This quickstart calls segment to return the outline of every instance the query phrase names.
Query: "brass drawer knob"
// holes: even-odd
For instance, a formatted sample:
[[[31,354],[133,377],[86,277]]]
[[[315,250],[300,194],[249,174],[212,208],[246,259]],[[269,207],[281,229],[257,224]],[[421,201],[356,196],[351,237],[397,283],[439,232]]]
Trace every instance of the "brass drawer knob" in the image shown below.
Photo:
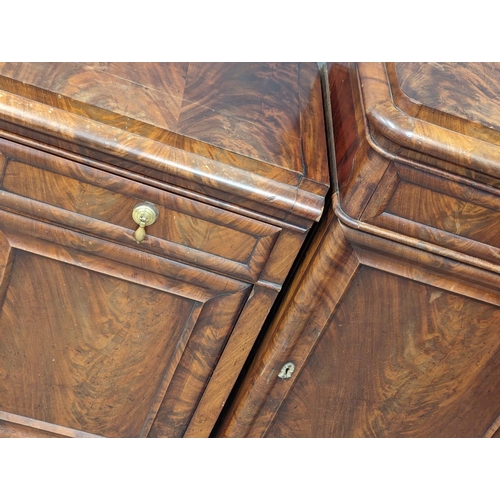
[[[133,219],[139,226],[134,234],[137,243],[142,242],[146,238],[146,234],[145,227],[150,225],[154,223],[157,219],[159,215],[158,209],[152,204],[148,202],[139,202],[134,208],[132,214]]]

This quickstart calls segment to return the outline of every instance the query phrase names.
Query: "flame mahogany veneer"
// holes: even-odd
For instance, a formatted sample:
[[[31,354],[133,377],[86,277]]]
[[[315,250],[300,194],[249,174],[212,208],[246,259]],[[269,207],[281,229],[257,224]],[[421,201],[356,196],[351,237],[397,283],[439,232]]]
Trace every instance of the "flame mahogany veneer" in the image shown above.
[[[331,107],[326,114],[335,143],[336,175],[333,199],[296,273],[254,359],[216,433],[223,437],[498,437],[500,424],[500,105],[500,64],[471,63],[348,63],[327,64]],[[291,361],[296,368],[289,379],[278,378],[281,367]]]
[[[0,437],[208,437],[312,224],[321,217],[329,180],[321,85],[317,64],[276,63],[1,63],[0,68]],[[147,238],[138,245],[134,237],[133,207],[144,200],[157,206],[159,219],[146,229]]]

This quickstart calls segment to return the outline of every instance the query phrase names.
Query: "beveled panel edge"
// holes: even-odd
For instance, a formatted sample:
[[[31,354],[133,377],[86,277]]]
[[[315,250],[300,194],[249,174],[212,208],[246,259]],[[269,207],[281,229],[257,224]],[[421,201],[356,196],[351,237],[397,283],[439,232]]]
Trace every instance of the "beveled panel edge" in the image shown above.
[[[494,434],[500,429],[500,414],[491,425],[483,436],[483,438],[486,438],[499,437]]]
[[[309,221],[304,227],[303,220],[296,220],[295,223],[254,211],[250,208],[236,205],[228,201],[214,198],[206,194],[196,192],[170,184],[166,184],[161,180],[153,178],[131,170],[126,170],[101,160],[83,156],[76,152],[61,149],[55,145],[39,142],[31,138],[21,136],[11,131],[0,129],[0,139],[9,141],[13,144],[26,146],[87,166],[140,183],[146,189],[151,186],[164,193],[171,193],[182,197],[188,200],[193,200],[208,206],[240,215],[247,218],[270,225],[284,228],[288,228],[301,233],[308,231],[310,225]]]
[[[320,217],[324,199],[316,194],[303,192],[296,186],[291,186],[245,170],[178,149],[160,142],[45,105],[2,90],[0,94],[0,120],[85,147],[122,159],[126,159],[179,179],[204,189],[208,188],[235,195],[260,205],[274,210],[278,208],[289,214],[313,221]],[[301,202],[297,203],[297,199],[306,198]]]
[[[146,437],[151,429],[158,413],[164,398],[173,379],[177,368],[184,353],[192,333],[195,329],[204,305],[199,303],[193,303],[193,306],[187,322],[186,322],[182,333],[169,360],[163,373],[163,378],[159,384],[151,405],[150,409],[144,421],[139,437]]]
[[[83,431],[54,424],[7,412],[0,410],[0,420],[18,425],[20,426],[38,430],[44,432],[63,437],[80,438],[104,438],[104,436],[88,433]]]
[[[88,235],[88,239],[92,237],[120,244],[152,255],[169,259],[175,259],[179,264],[194,265],[198,268],[230,276],[236,279],[255,281],[263,270],[267,257],[271,252],[277,239],[278,233],[255,241],[256,258],[252,259],[253,252],[248,263],[237,262],[149,235],[141,244],[139,250],[134,235],[135,226],[127,228],[89,217],[57,207],[50,206],[38,201],[0,190],[0,207],[9,210],[14,210],[28,217],[32,217],[43,222],[50,221],[74,231],[79,231],[81,236]]]
[[[371,138],[370,143],[377,142],[373,136],[378,133],[395,145],[435,157],[446,161],[450,161],[469,170],[489,175],[496,178],[500,178],[500,147],[411,116],[396,107],[392,98],[385,63],[357,63],[357,69],[360,81],[359,88],[364,106],[364,112],[371,128],[367,133]],[[389,158],[393,159],[395,155],[378,144],[377,151]]]
[[[498,272],[499,268],[494,266],[500,264],[500,249],[492,244],[474,237],[451,232],[439,227],[430,220],[426,222],[416,220],[391,209],[393,198],[401,187],[407,185],[419,190],[423,193],[428,192],[455,198],[458,201],[494,212],[500,212],[500,190],[491,186],[475,182],[469,179],[446,172],[442,172],[430,167],[418,166],[414,169],[409,165],[398,162],[390,162],[374,191],[365,210],[359,215],[359,220],[372,226],[390,230],[395,234],[404,235],[436,245],[436,248],[446,248],[457,252],[456,258],[462,255],[478,258],[479,267]],[[348,213],[343,209],[343,213]]]
[[[118,278],[138,283],[199,302],[205,302],[222,294],[235,293],[248,287],[247,283],[205,270],[199,269],[158,256],[152,256],[139,250],[133,250],[111,242],[65,229],[9,212],[3,212],[0,221],[0,227],[5,234],[12,248],[18,249],[106,274],[114,275]],[[129,268],[129,276],[114,268],[108,270],[109,264]],[[148,285],[143,278],[141,273],[146,274],[152,279]],[[189,291],[184,289],[183,285],[189,284]]]
[[[205,303],[180,362],[174,377],[175,381],[170,385],[164,397],[150,431],[147,437],[183,437],[203,393],[207,388],[220,360],[221,355],[231,336],[235,325],[253,290],[253,285],[246,285],[246,287],[232,294],[221,294]],[[216,417],[205,407],[201,411],[207,424],[214,425]]]
[[[264,437],[287,395],[300,375],[301,371],[360,268],[367,266],[468,297],[489,304],[500,305],[499,274],[488,269],[482,269],[480,259],[466,258],[467,262],[453,260],[460,254],[428,244],[422,245],[417,240],[361,222],[344,214],[338,205],[338,196],[334,195],[334,214],[323,220],[323,232],[319,232],[309,254],[285,295],[282,308],[269,327],[268,333],[259,349],[246,378],[227,412],[215,437]],[[296,366],[292,379],[287,380],[278,379],[277,375],[282,365],[291,360]],[[460,275],[460,284],[448,277],[454,273]],[[329,278],[335,275],[335,286],[329,286]],[[314,294],[304,293],[309,289],[315,290]],[[406,262],[400,262],[403,252]]]
[[[187,428],[184,437],[196,438],[209,437],[215,423],[224,407],[227,400],[241,370],[276,298],[278,290],[272,290],[256,285],[252,290],[242,311],[235,325],[232,333],[225,347]]]
[[[320,337],[324,327],[340,302],[350,284],[357,274],[360,264],[354,252],[344,237],[341,225],[330,217],[322,221],[323,230],[317,233],[304,261],[285,293],[281,307],[269,326],[249,369],[246,378],[240,386],[232,403],[226,410],[215,437],[250,438],[264,437],[282,403],[293,386],[302,368]],[[289,379],[281,379],[277,375],[284,364],[291,361],[296,365],[293,377]],[[335,286],[330,286],[330,279],[335,276]]]
[[[0,147],[7,156],[7,160],[4,168],[7,173],[10,163],[18,163],[59,175],[126,196],[139,199],[143,198],[172,210],[178,211],[189,216],[199,218],[215,224],[227,226],[228,218],[233,218],[236,222],[245,223],[244,228],[239,230],[249,235],[256,236],[266,236],[276,231],[276,227],[264,222],[255,220],[240,214],[234,214],[222,208],[209,206],[197,200],[188,199],[179,193],[167,191],[157,186],[144,185],[140,179],[126,180],[117,172],[105,172],[82,163],[75,159],[62,158],[52,152],[41,152],[0,138]]]
[[[500,265],[496,265],[481,258],[475,257],[428,242],[424,242],[410,236],[398,233],[390,229],[379,227],[369,223],[355,219],[346,214],[338,204],[335,208],[335,213],[339,220],[347,227],[368,234],[385,239],[385,240],[423,251],[433,255],[452,260],[458,263],[465,264],[477,269],[477,272],[485,272],[492,276],[497,274],[500,275]]]

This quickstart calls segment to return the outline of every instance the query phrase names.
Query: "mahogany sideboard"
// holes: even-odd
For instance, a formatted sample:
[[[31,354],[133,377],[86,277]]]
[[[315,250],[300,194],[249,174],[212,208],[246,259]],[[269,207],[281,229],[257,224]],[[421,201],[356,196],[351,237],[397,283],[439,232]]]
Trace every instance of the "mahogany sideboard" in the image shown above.
[[[330,205],[253,360],[217,430],[219,437],[499,437],[500,416],[500,65],[476,63],[337,63],[325,65],[323,75],[330,91],[326,115],[330,141],[335,154],[334,191]]]
[[[321,217],[329,180],[321,84],[316,63],[1,63],[0,76],[0,437],[208,437],[312,224]]]

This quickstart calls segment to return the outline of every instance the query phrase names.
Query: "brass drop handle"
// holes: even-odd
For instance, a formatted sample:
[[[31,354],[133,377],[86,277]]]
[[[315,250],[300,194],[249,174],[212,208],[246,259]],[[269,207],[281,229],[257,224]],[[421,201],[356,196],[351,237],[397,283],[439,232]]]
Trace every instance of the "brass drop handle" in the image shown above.
[[[158,209],[152,204],[148,202],[139,202],[134,208],[132,214],[133,219],[139,226],[135,232],[134,235],[137,243],[141,243],[146,237],[145,227],[150,225],[154,223],[157,219],[159,215]]]

